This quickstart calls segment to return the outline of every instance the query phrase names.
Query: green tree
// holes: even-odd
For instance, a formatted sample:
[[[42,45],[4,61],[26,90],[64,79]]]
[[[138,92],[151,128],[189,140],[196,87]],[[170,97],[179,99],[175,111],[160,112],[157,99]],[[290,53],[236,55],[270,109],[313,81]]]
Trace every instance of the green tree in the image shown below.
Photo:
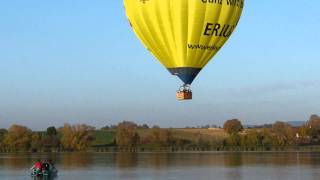
[[[240,121],[237,119],[231,119],[233,120],[229,120],[225,122],[223,127],[225,131],[226,132],[230,135],[237,133],[238,133],[243,130],[243,125],[242,127],[241,121]]]
[[[46,131],[46,135],[51,136],[57,136],[57,131],[55,127],[53,126],[49,127],[48,127]]]
[[[0,149],[3,148],[4,144],[3,146],[3,141],[5,137],[8,132],[6,129],[0,129]]]
[[[138,143],[140,138],[137,129],[138,127],[136,123],[125,121],[120,123],[119,123],[116,130],[116,144],[119,146],[136,146]]]
[[[31,138],[31,148],[33,152],[36,152],[41,150],[43,146],[42,137],[40,132],[33,132]]]
[[[51,150],[59,147],[60,145],[60,140],[58,136],[58,133],[55,127],[53,126],[47,128],[45,136],[43,138],[43,145],[46,149],[47,150]]]
[[[144,124],[140,127],[144,129],[149,129],[149,126],[146,124]]]

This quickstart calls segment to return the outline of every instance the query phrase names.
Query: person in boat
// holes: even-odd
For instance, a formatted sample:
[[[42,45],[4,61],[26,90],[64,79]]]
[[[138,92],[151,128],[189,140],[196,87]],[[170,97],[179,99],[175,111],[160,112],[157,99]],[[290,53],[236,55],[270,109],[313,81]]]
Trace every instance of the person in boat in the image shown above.
[[[43,172],[42,171],[43,167],[41,162],[39,158],[35,163],[31,169],[33,169],[35,173]]]
[[[53,161],[50,159],[49,158],[48,162],[52,169],[55,168]]]
[[[46,176],[47,175],[55,177],[56,176],[58,171],[57,170],[54,165],[51,159],[48,159],[42,164],[43,168],[43,172]]]
[[[50,169],[50,165],[48,161],[49,160],[46,161],[42,164],[43,170],[49,171]]]
[[[48,159],[42,164],[43,168],[43,169],[48,170],[55,169],[55,167],[53,161],[50,159]]]

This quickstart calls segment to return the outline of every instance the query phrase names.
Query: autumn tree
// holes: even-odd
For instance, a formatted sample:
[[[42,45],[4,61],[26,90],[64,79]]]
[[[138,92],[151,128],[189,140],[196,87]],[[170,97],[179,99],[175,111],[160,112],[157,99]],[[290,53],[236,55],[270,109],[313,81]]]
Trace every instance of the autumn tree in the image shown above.
[[[309,144],[311,141],[311,139],[309,135],[311,134],[311,129],[306,125],[304,125],[300,127],[298,131],[299,138],[298,136],[297,141],[298,145]]]
[[[126,121],[119,123],[116,130],[116,144],[119,146],[134,146],[138,144],[140,138],[137,130],[138,126],[135,123],[127,121]]]
[[[240,146],[241,144],[241,135],[240,137],[239,133],[232,133],[226,140],[226,144],[229,146]]]
[[[62,134],[61,141],[62,147],[67,150],[72,150],[72,146],[71,143],[73,139],[73,130],[71,125],[67,123],[66,122],[62,128],[60,128],[61,136]]]
[[[61,143],[64,149],[69,150],[85,150],[90,144],[93,139],[94,138],[90,135],[90,131],[94,130],[95,129],[91,126],[90,126],[83,124],[79,124],[71,126],[71,125],[66,123],[60,130],[62,136],[61,141]]]
[[[320,136],[320,117],[317,115],[311,115],[308,122],[307,123],[308,128],[309,126],[310,132],[309,130],[309,135],[313,137],[317,137]]]
[[[31,142],[31,130],[24,126],[16,125],[12,125],[8,130],[8,132],[5,137],[3,141],[4,145],[10,149],[11,150],[17,151],[22,150],[27,150],[30,148]]]
[[[318,115],[314,114],[315,115],[311,115],[308,122],[309,126],[312,128],[320,129],[320,117]]]
[[[230,135],[232,134],[236,134],[243,130],[243,127],[241,123],[238,119],[231,119],[233,120],[229,120],[225,122],[223,127],[225,131],[226,132]]]
[[[308,126],[304,125],[300,127],[298,131],[299,136],[302,137],[308,137],[310,133],[310,128]]]
[[[292,128],[288,123],[280,122],[279,121],[275,123],[272,128],[272,133],[275,135],[276,141],[275,145],[283,146],[288,145],[292,145],[294,141],[294,136]]]
[[[207,138],[205,138],[205,136],[203,134],[199,133],[196,139],[196,144],[199,146],[203,146],[201,147],[205,146],[209,146],[210,144],[210,140],[209,142]]]
[[[269,128],[264,128],[261,133],[262,139],[262,145],[265,146],[269,146],[276,145],[274,138],[271,133]]]
[[[246,146],[258,146],[262,145],[263,137],[261,133],[256,130],[248,130],[248,132],[244,135],[241,137],[241,145]]]
[[[95,140],[94,139],[93,136],[90,135],[90,131],[92,131],[95,129],[91,126],[89,126],[85,124],[80,124],[82,125],[76,125],[73,127],[74,137],[72,142],[72,146],[77,150],[84,150],[88,147],[90,146],[91,141]]]
[[[210,138],[210,145],[217,146],[223,146],[225,143],[225,138],[224,137],[214,136]]]
[[[166,129],[162,129],[158,127],[154,127],[153,129],[152,127],[151,138],[150,136],[151,142],[152,144],[157,145],[164,146],[168,146],[172,144],[173,140],[172,134],[171,131],[170,131]]]

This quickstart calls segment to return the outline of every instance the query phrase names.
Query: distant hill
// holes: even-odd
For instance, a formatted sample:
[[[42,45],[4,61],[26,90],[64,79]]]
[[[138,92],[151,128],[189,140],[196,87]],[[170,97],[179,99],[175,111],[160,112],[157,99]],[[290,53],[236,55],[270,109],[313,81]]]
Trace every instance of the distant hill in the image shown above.
[[[292,126],[295,127],[299,127],[305,124],[307,122],[305,121],[288,121],[287,123]]]
[[[271,128],[273,124],[265,124],[263,125],[243,125],[244,128]],[[305,121],[287,121],[289,122],[285,122],[288,123],[290,126],[295,127],[299,127],[305,124],[307,122]]]

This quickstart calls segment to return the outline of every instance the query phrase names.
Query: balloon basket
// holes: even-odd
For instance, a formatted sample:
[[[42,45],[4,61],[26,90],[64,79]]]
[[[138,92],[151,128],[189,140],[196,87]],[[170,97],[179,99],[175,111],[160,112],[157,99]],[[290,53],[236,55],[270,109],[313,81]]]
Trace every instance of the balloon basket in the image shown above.
[[[191,100],[192,98],[192,92],[189,86],[183,85],[185,86],[181,86],[179,90],[177,91],[176,96],[177,100],[183,101],[184,100]]]

